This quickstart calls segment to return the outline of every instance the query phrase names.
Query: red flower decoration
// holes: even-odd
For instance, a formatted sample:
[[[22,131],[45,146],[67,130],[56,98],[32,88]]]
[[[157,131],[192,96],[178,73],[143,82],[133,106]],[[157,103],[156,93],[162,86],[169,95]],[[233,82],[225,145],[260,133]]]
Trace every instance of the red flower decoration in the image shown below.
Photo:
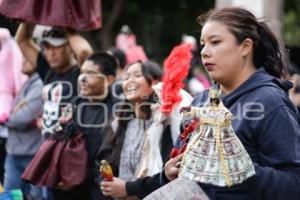
[[[181,132],[179,138],[181,143],[183,143],[181,147],[178,147],[172,148],[172,150],[170,154],[170,158],[173,158],[185,152],[187,145],[189,141],[192,136],[192,134],[199,126],[201,122],[199,119],[193,119],[184,129],[182,133]]]
[[[174,105],[181,101],[181,97],[178,91],[185,86],[183,82],[186,77],[187,77],[192,57],[191,49],[191,45],[187,44],[182,44],[173,48],[173,49],[167,59],[165,60],[164,65],[163,87],[162,92],[162,104],[161,108],[162,112],[167,113],[171,113]]]

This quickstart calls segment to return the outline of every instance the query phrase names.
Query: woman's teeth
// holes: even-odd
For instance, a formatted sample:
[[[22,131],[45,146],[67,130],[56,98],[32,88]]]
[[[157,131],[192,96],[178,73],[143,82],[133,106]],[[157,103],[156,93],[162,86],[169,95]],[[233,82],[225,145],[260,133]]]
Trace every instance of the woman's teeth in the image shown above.
[[[127,88],[128,93],[129,92],[132,92],[138,90],[134,87],[129,87],[131,88]]]

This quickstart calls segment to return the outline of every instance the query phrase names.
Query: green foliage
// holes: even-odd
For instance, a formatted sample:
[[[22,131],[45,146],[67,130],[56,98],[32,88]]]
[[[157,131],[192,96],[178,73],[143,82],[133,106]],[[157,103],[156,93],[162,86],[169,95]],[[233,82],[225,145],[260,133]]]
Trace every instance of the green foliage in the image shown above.
[[[129,25],[137,37],[138,44],[143,45],[146,52],[150,58],[161,62],[169,53],[174,46],[180,43],[182,34],[187,34],[195,36],[198,41],[199,35],[200,25],[196,22],[196,18],[202,13],[214,7],[214,1],[210,0],[174,0],[170,1],[154,0],[124,0],[123,10],[113,28],[113,32],[112,39],[114,39],[121,27],[125,24]],[[103,6],[103,23],[109,17],[114,0],[103,0],[102,4]],[[114,45],[114,40],[110,42]]]
[[[287,45],[295,46],[299,46],[300,44],[300,4],[298,0],[285,0],[284,16],[283,21],[283,36],[284,40]]]

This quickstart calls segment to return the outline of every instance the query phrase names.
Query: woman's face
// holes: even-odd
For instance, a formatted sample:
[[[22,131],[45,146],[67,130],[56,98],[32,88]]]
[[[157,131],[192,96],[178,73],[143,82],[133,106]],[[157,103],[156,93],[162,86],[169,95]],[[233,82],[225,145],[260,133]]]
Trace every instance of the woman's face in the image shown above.
[[[132,102],[142,102],[148,99],[151,94],[153,91],[152,87],[148,83],[145,78],[142,72],[141,64],[139,63],[135,63],[128,67],[126,71],[125,72],[123,85],[124,93],[126,99]]]
[[[241,50],[242,50],[242,45],[237,44],[236,38],[234,36],[228,29],[226,25],[222,23],[215,21],[208,21],[204,26],[201,33],[201,44],[202,48],[201,55],[203,64],[208,72],[212,79],[222,84],[229,82],[240,74],[243,66],[243,58]]]

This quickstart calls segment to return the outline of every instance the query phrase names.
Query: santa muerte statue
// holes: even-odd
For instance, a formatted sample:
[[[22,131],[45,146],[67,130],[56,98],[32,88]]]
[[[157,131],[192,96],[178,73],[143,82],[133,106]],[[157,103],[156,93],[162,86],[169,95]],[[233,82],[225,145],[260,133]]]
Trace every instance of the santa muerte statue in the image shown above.
[[[255,174],[254,166],[249,156],[244,147],[236,135],[231,124],[232,115],[229,110],[225,107],[219,97],[218,90],[212,87],[209,92],[209,97],[207,105],[202,107],[183,107],[181,110],[184,114],[183,122],[184,126],[180,136],[180,144],[178,148],[174,148],[171,153],[171,157],[175,157],[182,153],[184,154],[181,164],[178,178],[146,197],[145,200],[155,199],[176,199],[180,200],[193,199],[208,199],[204,192],[197,183],[202,183],[214,185],[222,187],[230,187],[241,183]],[[173,197],[169,198],[170,194]]]
[[[217,89],[211,88],[209,92],[209,102],[207,106],[201,107],[189,107],[183,108],[184,115],[188,117],[192,118],[193,127],[196,127],[191,132],[190,139],[186,147],[180,170],[179,177],[189,179],[197,182],[215,185],[218,186],[231,186],[242,183],[245,180],[255,174],[254,167],[248,154],[233,130],[231,123],[232,115],[228,109],[224,106],[219,97]],[[184,140],[186,138],[180,138]]]

